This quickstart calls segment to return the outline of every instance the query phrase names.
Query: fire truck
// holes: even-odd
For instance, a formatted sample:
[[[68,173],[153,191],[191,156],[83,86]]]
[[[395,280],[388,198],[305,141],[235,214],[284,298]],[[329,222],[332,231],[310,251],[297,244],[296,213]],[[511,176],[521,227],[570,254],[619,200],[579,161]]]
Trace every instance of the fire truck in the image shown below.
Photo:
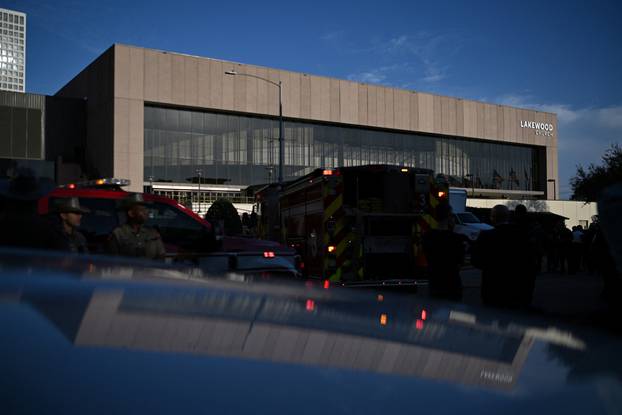
[[[362,284],[375,281],[412,281],[424,277],[426,263],[422,250],[422,236],[428,230],[437,226],[436,209],[442,203],[448,203],[448,184],[443,176],[435,176],[433,170],[387,165],[367,165],[332,169],[320,169],[280,187],[276,184],[269,185],[256,193],[257,209],[260,215],[260,235],[295,248],[302,257],[306,277],[320,278],[345,284]]]

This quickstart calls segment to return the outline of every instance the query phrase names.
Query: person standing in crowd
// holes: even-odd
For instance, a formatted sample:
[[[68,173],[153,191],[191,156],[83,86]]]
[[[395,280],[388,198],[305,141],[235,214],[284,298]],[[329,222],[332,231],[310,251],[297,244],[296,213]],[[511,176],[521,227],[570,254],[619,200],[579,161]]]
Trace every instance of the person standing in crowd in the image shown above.
[[[515,207],[514,214],[514,223],[527,233],[527,237],[535,252],[535,258],[534,269],[536,274],[542,272],[542,259],[545,253],[545,236],[541,226],[537,221],[533,221],[529,219],[526,206],[519,204]]]
[[[44,249],[50,249],[54,248],[55,233],[50,223],[37,214],[37,201],[51,190],[55,184],[50,180],[37,178],[32,170],[27,168],[17,168],[13,177],[8,180],[3,179],[0,183],[0,246],[21,248]]]
[[[582,269],[583,242],[584,234],[582,225],[577,225],[579,226],[573,227],[572,235],[571,252],[569,267],[569,273],[574,274]]]
[[[462,286],[460,274],[460,268],[464,260],[464,244],[460,236],[453,232],[454,223],[451,208],[448,204],[442,204],[437,208],[438,220],[438,227],[427,232],[423,238],[423,248],[428,264],[428,272],[431,295],[459,302],[462,298]]]
[[[571,230],[566,227],[562,220],[560,221],[558,227],[559,225],[559,241],[558,245],[559,259],[559,272],[563,274],[570,271],[571,265],[571,255],[572,241],[573,235]]]
[[[107,253],[113,255],[118,255],[151,259],[163,259],[166,252],[160,234],[155,230],[145,226],[148,216],[147,204],[140,193],[130,194],[122,203],[121,208],[126,212],[127,220],[125,224],[114,229],[109,238],[106,248]]]
[[[58,216],[59,221],[56,227],[56,236],[54,239],[54,244],[53,249],[77,253],[88,253],[88,250],[86,238],[78,230],[83,214],[88,213],[88,209],[82,208],[77,197],[72,197],[57,200],[54,207],[54,211]]]
[[[481,232],[472,249],[471,259],[474,266],[482,270],[481,294],[483,303],[489,305],[507,307],[526,307],[531,304],[535,280],[535,252],[529,241],[527,233],[517,225],[509,221],[509,209],[503,205],[496,205],[491,212],[491,222],[496,228]]]

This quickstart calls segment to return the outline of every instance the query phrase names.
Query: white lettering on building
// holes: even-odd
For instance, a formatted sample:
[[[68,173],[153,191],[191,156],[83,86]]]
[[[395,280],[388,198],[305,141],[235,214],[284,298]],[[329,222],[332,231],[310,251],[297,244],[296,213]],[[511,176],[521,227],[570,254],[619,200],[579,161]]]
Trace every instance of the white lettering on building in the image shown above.
[[[548,123],[539,122],[531,121],[525,121],[521,120],[520,123],[521,128],[527,128],[534,129],[537,136],[538,135],[552,137],[554,128],[552,124]]]

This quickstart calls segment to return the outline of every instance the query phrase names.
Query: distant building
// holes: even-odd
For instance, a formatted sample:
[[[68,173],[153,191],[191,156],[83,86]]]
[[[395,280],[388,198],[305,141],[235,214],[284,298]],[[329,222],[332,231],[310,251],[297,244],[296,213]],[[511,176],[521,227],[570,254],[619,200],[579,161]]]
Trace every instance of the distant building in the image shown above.
[[[25,77],[26,69],[26,14],[11,10],[0,8],[0,90],[16,92],[25,92],[26,88],[26,81]]]
[[[84,139],[86,134],[85,117],[85,101],[81,99],[60,98],[36,94],[0,91],[0,179],[11,176],[20,167],[31,168],[36,175],[64,182],[78,178],[83,165]]]
[[[57,92],[56,97],[82,99],[86,104],[86,136],[83,144],[85,173],[88,177],[109,176],[132,179],[131,190],[140,191],[146,187],[164,195],[203,203],[217,197],[233,197],[249,186],[275,181],[279,156],[279,86],[282,85],[284,132],[283,176],[285,180],[295,179],[315,169],[368,164],[391,164],[432,169],[448,178],[451,186],[465,188],[472,197],[523,199],[556,199],[558,194],[557,119],[555,114],[467,100],[251,65],[116,44],[111,47]]]

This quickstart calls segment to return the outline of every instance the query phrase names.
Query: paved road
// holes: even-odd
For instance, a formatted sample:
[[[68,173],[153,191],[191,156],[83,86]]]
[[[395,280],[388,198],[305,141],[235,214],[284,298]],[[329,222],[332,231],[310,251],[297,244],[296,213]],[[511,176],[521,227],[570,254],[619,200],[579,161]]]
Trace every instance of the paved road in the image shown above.
[[[579,323],[603,325],[610,329],[612,322],[609,313],[609,307],[602,295],[603,289],[602,279],[595,275],[590,275],[584,271],[573,275],[550,273],[544,273],[537,276],[532,306],[535,311],[551,316]],[[480,289],[481,285],[481,271],[471,267],[467,267],[462,270],[461,274],[463,285],[463,302],[475,305],[481,305]],[[619,324],[614,324],[616,329],[619,329]]]

